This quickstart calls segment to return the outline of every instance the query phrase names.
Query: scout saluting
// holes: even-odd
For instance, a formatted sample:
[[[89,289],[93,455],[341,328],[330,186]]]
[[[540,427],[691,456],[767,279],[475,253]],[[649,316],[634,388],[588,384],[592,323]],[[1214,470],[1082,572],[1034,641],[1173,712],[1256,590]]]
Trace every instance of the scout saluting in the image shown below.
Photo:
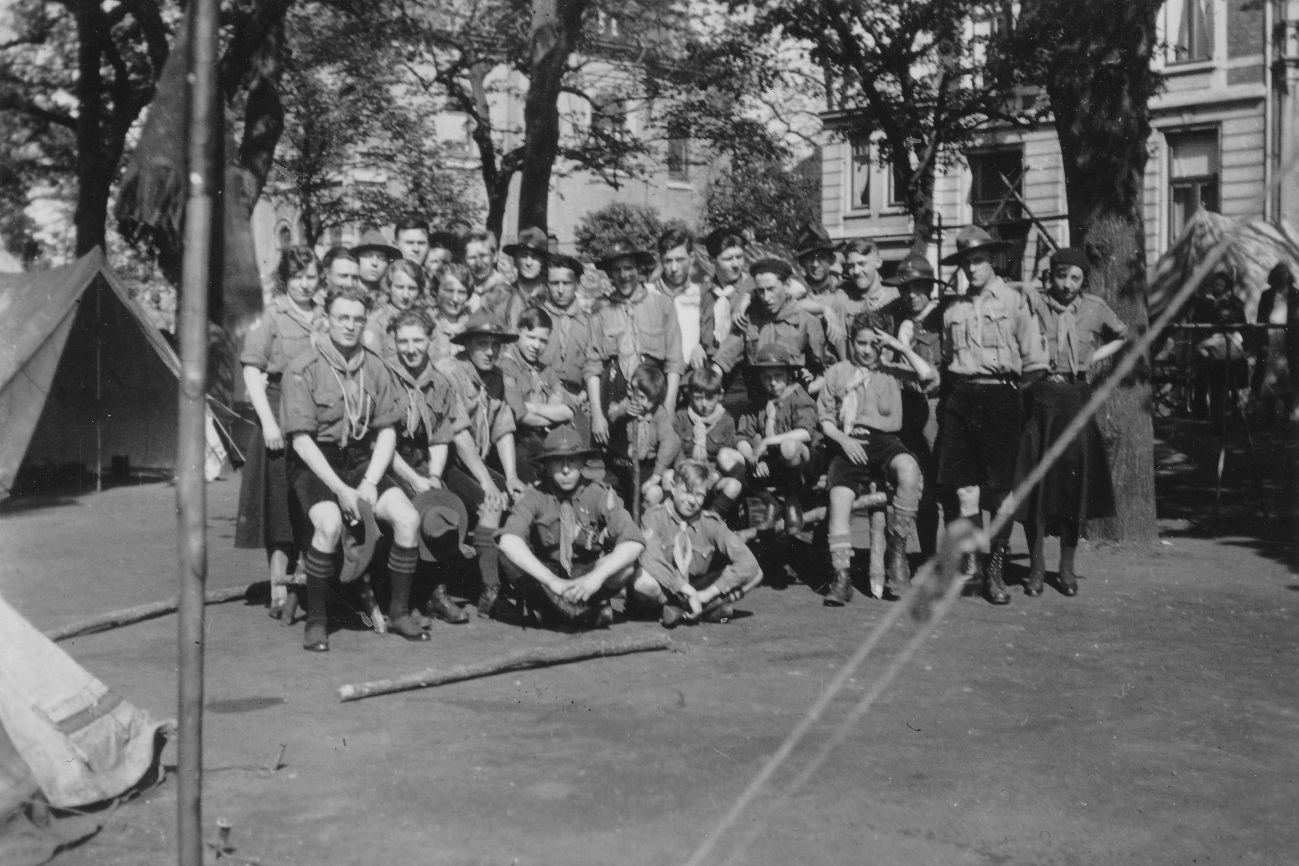
[[[1072,247],[1057,251],[1051,261],[1051,289],[1047,295],[1032,293],[1028,298],[1045,337],[1051,366],[1046,378],[1033,384],[1030,390],[1031,413],[1024,431],[1019,456],[1018,477],[1028,474],[1089,399],[1092,367],[1120,350],[1127,335],[1127,328],[1102,299],[1082,292],[1091,265],[1085,253]],[[1113,515],[1114,497],[1101,432],[1093,418],[1060,459],[1020,505],[1017,516],[1023,524],[1030,551],[1030,572],[1024,594],[1034,597],[1042,592],[1045,576],[1043,537],[1048,534],[1060,535],[1059,590],[1068,597],[1077,593],[1074,563],[1081,521]]]
[[[328,294],[325,305],[328,333],[314,335],[311,349],[292,362],[285,377],[282,410],[283,430],[294,446],[287,473],[299,543],[310,537],[304,557],[307,589],[307,614],[303,649],[327,652],[326,581],[339,575],[334,558],[342,540],[345,519],[356,522],[372,509],[374,518],[392,527],[393,539],[388,562],[391,591],[389,632],[413,640],[428,640],[428,636],[409,615],[408,605],[412,579],[418,559],[419,516],[403,492],[386,476],[396,444],[395,424],[401,419],[389,372],[380,358],[360,344],[368,307],[368,297],[360,288],[350,288]]]
[[[644,544],[640,531],[610,486],[584,479],[580,469],[595,452],[585,447],[575,429],[564,425],[549,433],[537,461],[541,466],[541,482],[518,498],[499,539],[500,550],[517,571],[522,571],[520,592],[547,625],[570,627],[606,626],[613,620],[609,599],[632,581]]]
[[[629,607],[661,608],[661,623],[671,629],[683,620],[724,622],[735,614],[731,605],[761,583],[763,576],[756,558],[737,534],[730,530],[716,513],[702,509],[712,473],[707,464],[689,459],[677,468],[669,499],[647,511],[641,523],[646,547],[641,560],[642,568],[628,592]],[[727,562],[722,568],[714,568],[714,562],[719,557]]]

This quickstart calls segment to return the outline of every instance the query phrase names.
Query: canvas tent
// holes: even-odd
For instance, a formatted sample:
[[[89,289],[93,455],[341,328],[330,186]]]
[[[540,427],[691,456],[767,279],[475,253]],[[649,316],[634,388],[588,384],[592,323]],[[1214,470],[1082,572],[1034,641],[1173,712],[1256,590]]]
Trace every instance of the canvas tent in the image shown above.
[[[98,247],[70,265],[37,272],[0,275],[0,496],[9,496],[20,469],[77,464],[100,473],[116,458],[125,458],[132,469],[174,469],[176,454],[179,359],[155,326],[144,318]]]

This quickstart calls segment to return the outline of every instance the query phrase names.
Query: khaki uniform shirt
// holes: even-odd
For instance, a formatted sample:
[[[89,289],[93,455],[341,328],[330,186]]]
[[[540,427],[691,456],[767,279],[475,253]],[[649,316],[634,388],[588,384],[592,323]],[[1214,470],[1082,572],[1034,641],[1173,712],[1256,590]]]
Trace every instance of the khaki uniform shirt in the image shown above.
[[[814,373],[818,373],[824,368],[825,354],[825,341],[824,330],[820,320],[800,308],[796,300],[786,298],[785,304],[773,314],[767,311],[764,305],[753,303],[748,307],[747,326],[743,332],[729,335],[718,350],[713,362],[727,374],[739,365],[754,358],[759,346],[774,342],[783,345],[798,358],[803,358],[805,366]]]
[[[239,361],[242,366],[252,366],[265,372],[273,379],[280,377],[296,357],[310,349],[313,330],[320,327],[322,323],[314,311],[311,315],[314,325],[310,329],[287,309],[294,303],[286,296],[281,295],[274,299],[251,325],[245,337],[243,349]]]
[[[1128,329],[1104,301],[1093,295],[1082,293],[1066,307],[1045,293],[1030,289],[1026,297],[1038,320],[1046,346],[1051,372],[1066,374],[1088,372],[1093,353],[1107,342],[1126,337]]]
[[[818,422],[817,406],[801,384],[793,383],[776,402],[774,432],[778,435],[798,429],[806,429],[813,435],[808,447],[814,447],[821,437]],[[768,434],[768,417],[773,408],[770,400],[758,410],[745,415],[739,425],[739,437],[748,440],[755,449]]]
[[[430,363],[414,387],[402,377],[394,373],[393,382],[396,397],[403,419],[399,427],[399,441],[404,446],[427,449],[428,446],[450,444],[458,432],[469,428],[469,418],[450,381]]]
[[[705,437],[706,459],[714,462],[722,448],[735,448],[737,441],[737,432],[735,422],[730,414],[725,413],[708,429]],[[677,462],[694,458],[695,434],[695,426],[686,407],[676,412],[673,422],[674,428],[681,442],[680,454]]]
[[[647,510],[642,519],[642,530],[646,547],[641,557],[641,567],[666,590],[676,594],[689,582],[693,584],[713,572],[713,560],[719,555],[728,562],[714,584],[723,593],[742,587],[761,573],[758,561],[746,544],[713,511],[703,510],[694,522],[688,523],[680,519],[671,500]],[[678,549],[682,554],[683,563],[677,563]],[[680,568],[685,563],[685,574]]]
[[[384,297],[369,312],[362,338],[364,345],[377,354],[386,362],[397,362],[397,357],[395,336],[388,331],[389,325],[401,312]]]
[[[681,375],[685,370],[681,341],[681,332],[673,302],[662,294],[651,294],[643,285],[626,301],[615,293],[601,300],[591,314],[586,360],[583,371],[584,379],[601,376],[608,360],[618,361],[622,338],[630,327],[635,337],[639,354],[650,357],[661,363],[666,373]]]
[[[1008,376],[1048,369],[1048,355],[1038,322],[1024,297],[995,276],[978,294],[969,294],[951,299],[943,312],[944,370],[952,374],[974,376]]]
[[[286,438],[305,433],[321,444],[337,444],[342,442],[348,423],[345,413],[344,397],[338,374],[314,349],[301,354],[291,363],[284,376],[280,411],[281,427]],[[366,410],[363,417],[369,424],[364,438],[372,440],[379,430],[396,425],[402,416],[389,369],[376,354],[362,347],[365,356],[360,369],[356,375]]]
[[[614,490],[602,483],[583,480],[572,494],[571,499],[577,523],[577,532],[573,542],[573,562],[589,563],[612,551],[618,545],[625,542],[643,543],[643,536]],[[560,561],[561,531],[561,499],[543,486],[532,487],[520,497],[513,507],[502,531],[502,535],[513,535],[523,539],[538,558],[552,567]]]
[[[435,368],[447,378],[464,406],[469,422],[469,426],[480,454],[486,456],[497,441],[516,430],[516,421],[526,410],[517,382],[498,369],[484,376],[463,355],[437,360]]]
[[[589,317],[575,300],[568,310],[560,310],[547,302],[542,307],[552,319],[552,327],[550,339],[541,355],[541,361],[548,368],[555,370],[560,381],[571,390],[585,390],[583,371],[589,338]]]
[[[643,426],[644,435],[637,453],[641,461],[655,460],[653,474],[660,475],[674,465],[680,452],[681,444],[666,409],[660,405],[655,407],[649,419],[639,419],[626,415],[610,425],[610,440],[606,451],[611,456],[620,458],[630,453],[631,437],[637,435],[637,426]]]

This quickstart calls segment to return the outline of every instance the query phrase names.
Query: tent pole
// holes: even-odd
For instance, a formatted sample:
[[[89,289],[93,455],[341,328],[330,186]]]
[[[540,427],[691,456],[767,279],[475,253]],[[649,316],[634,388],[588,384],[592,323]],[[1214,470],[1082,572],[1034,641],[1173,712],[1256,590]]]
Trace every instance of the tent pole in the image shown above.
[[[216,84],[217,24],[218,0],[192,0],[189,9],[189,92],[187,126],[187,194],[179,330],[181,364],[177,461],[179,576],[179,640],[178,863],[182,866],[202,866],[204,849],[201,814],[204,633],[204,605],[206,574],[205,417],[209,280],[221,274],[213,266],[214,238],[222,179],[217,158],[220,146],[219,105]]]

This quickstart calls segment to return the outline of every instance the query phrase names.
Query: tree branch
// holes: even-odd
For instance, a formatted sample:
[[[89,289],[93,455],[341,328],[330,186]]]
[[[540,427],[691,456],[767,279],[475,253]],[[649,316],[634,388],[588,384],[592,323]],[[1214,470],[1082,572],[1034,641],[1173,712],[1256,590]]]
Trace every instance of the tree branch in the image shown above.
[[[15,111],[74,130],[77,128],[77,120],[70,115],[61,111],[45,108],[28,99],[24,98],[12,93],[0,93],[0,111]]]

